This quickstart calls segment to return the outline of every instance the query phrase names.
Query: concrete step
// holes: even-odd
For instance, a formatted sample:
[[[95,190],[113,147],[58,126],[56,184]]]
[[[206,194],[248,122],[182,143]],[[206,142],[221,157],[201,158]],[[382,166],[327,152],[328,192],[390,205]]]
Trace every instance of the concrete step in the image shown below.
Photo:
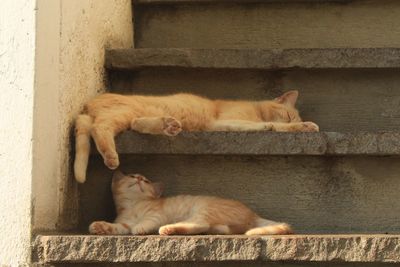
[[[119,135],[116,139],[117,150],[121,154],[158,154],[181,155],[286,155],[303,155],[352,156],[356,155],[369,156],[400,156],[400,133],[396,132],[390,132],[370,133],[366,132],[356,133],[340,133],[330,132],[308,133],[284,133],[262,132],[183,132],[175,137],[159,136],[139,134],[131,131],[127,131]],[[97,154],[98,152],[94,146],[92,146],[92,153]]]
[[[400,167],[399,157],[387,156],[318,156],[306,155],[302,156],[234,155],[146,154],[120,154],[120,169],[126,173],[141,173],[151,180],[165,183],[165,196],[173,196],[181,194],[200,195],[209,195],[238,200],[247,205],[260,215],[271,220],[282,221],[292,224],[297,233],[308,234],[368,233],[373,234],[400,233],[398,195]],[[79,230],[86,231],[89,224],[96,220],[113,220],[115,216],[111,188],[112,171],[106,168],[100,155],[91,155],[89,165],[87,182],[79,186],[80,193]]]
[[[264,3],[332,3],[350,3],[355,0],[133,0],[134,4],[144,5],[159,4],[190,4],[213,3],[241,3],[245,4]],[[360,1],[366,1],[362,0]]]
[[[355,68],[359,69],[368,68],[376,69],[383,68],[400,68],[400,49],[396,48],[353,48],[331,49],[271,49],[267,50],[261,49],[206,49],[162,48],[156,49],[144,48],[142,49],[128,49],[108,50],[106,53],[106,65],[108,69],[129,70],[135,70],[143,68],[184,68],[225,69],[253,69],[272,70],[297,68],[308,69],[344,69]]]
[[[230,262],[241,261],[242,266],[247,266],[251,263],[274,262],[278,263],[295,261],[299,263],[323,262],[372,263],[400,263],[400,235],[306,235],[249,237],[241,236],[177,236],[171,237],[149,236],[98,236],[76,235],[39,235],[34,242],[33,259],[40,264],[81,263],[101,264],[106,263],[139,263],[150,262],[154,263],[161,262],[167,263],[192,262]]]
[[[258,48],[263,49],[280,48],[335,48],[358,47],[362,48],[381,47],[400,47],[400,36],[396,34],[400,26],[400,1],[395,0],[343,1],[298,1],[244,0],[240,1],[178,0],[139,0],[141,4],[134,6],[135,48]],[[144,2],[153,4],[143,4]]]

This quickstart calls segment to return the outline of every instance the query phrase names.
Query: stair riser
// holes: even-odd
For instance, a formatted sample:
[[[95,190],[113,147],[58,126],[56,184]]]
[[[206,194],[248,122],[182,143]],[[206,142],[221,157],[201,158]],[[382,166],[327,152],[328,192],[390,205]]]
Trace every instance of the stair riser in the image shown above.
[[[217,48],[302,48],[373,47],[398,47],[400,43],[400,36],[397,32],[400,27],[400,2],[395,0],[381,0],[379,1],[353,1],[349,4],[327,3],[281,3],[236,4],[228,3],[187,5],[183,4],[169,5],[139,5],[134,7],[135,19],[135,47],[159,48],[164,47]]]
[[[394,264],[384,263],[334,263],[330,262],[324,263],[293,263],[289,262],[285,263],[275,262],[243,262],[230,261],[226,262],[178,262],[148,263],[143,262],[139,263],[116,263],[102,264],[96,263],[74,264],[70,264],[34,265],[34,267],[52,267],[50,266],[59,267],[185,267],[189,266],[196,267],[245,267],[249,266],[256,267],[394,267]]]
[[[371,157],[250,157],[224,156],[145,156],[123,155],[121,161],[122,170],[131,173],[140,173],[155,181],[161,181],[166,183],[166,195],[184,194],[205,195],[213,195],[240,200],[247,204],[261,215],[271,219],[290,222],[299,233],[380,233],[400,231],[398,220],[400,209],[398,194],[400,169],[399,158]],[[99,157],[92,156],[87,183],[81,186],[81,225],[84,230],[93,219],[113,219],[113,206],[110,192],[111,172],[106,169]]]
[[[400,123],[400,76],[398,70],[298,70],[274,72],[245,70],[212,70],[152,69],[133,73],[125,72],[115,72],[111,74],[111,84],[112,92],[132,94],[165,94],[177,92],[189,92],[215,98],[248,99],[252,100],[271,99],[288,90],[296,89],[300,91],[298,106],[304,120],[311,120],[319,124],[322,131],[371,131],[398,130]]]

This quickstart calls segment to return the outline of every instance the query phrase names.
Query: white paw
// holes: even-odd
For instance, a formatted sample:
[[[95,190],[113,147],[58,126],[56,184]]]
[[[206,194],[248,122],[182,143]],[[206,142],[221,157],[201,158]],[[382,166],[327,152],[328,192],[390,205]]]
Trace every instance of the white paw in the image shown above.
[[[175,233],[174,228],[167,225],[165,226],[163,226],[159,228],[159,234],[162,235],[173,235]]]
[[[89,231],[91,234],[102,235],[112,234],[113,232],[112,226],[108,223],[103,221],[95,221],[97,222],[93,222],[89,227]]]
[[[175,136],[181,132],[182,131],[182,127],[180,122],[176,119],[172,117],[166,117],[164,118],[163,119],[163,132],[168,136]]]
[[[104,156],[104,162],[107,167],[112,170],[113,170],[117,169],[120,163],[119,162],[119,158],[117,153],[113,152],[106,152]]]
[[[304,132],[319,132],[319,126],[316,124],[312,122],[302,122],[302,126],[301,131]]]

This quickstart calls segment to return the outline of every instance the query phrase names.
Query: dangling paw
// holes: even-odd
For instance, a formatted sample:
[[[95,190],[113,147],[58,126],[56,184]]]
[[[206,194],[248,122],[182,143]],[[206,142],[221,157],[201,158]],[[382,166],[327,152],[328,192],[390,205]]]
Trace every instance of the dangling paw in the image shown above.
[[[107,167],[112,170],[113,170],[117,169],[120,163],[119,162],[119,158],[117,153],[113,152],[106,152],[104,155],[104,162]]]

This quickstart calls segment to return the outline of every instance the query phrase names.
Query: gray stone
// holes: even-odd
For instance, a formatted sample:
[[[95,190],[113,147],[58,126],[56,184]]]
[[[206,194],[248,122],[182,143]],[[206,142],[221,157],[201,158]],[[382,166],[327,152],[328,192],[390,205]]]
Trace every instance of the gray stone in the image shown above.
[[[343,262],[389,262],[396,263],[400,262],[400,236],[379,235],[295,236],[277,236],[255,237],[248,238],[244,236],[179,236],[171,237],[149,236],[96,236],[74,235],[39,235],[36,239],[34,245],[34,259],[39,263],[112,263],[147,262],[214,261],[283,261],[316,262],[338,261]]]
[[[261,49],[197,49],[175,48],[145,48],[143,49],[134,49],[108,50],[106,54],[106,66],[110,69],[127,69],[129,70],[143,68],[165,67],[186,68],[227,69],[272,69],[270,70],[298,68],[313,69],[328,68],[332,69],[339,68],[400,68],[400,49],[396,48],[372,48],[310,49],[271,49],[267,50]]]
[[[272,4],[269,0],[261,1],[257,3],[243,4],[248,1],[234,4],[227,1],[218,3],[208,2],[193,4],[159,5],[135,5],[135,48],[236,48],[253,49],[318,48],[381,48],[400,47],[400,36],[398,32],[400,25],[400,1],[394,0],[356,0],[343,2],[330,2],[300,3],[309,1],[276,1]]]
[[[178,4],[183,3],[188,4],[193,3],[191,4],[206,3],[218,3],[222,2],[233,3],[241,3],[245,4],[250,3],[304,3],[322,3],[326,2],[341,3],[349,3],[355,0],[133,0],[134,5],[135,4]]]
[[[117,149],[120,154],[169,154],[204,155],[372,155],[377,156],[400,155],[400,133],[393,132],[379,133],[339,133],[331,132],[309,133],[287,133],[263,132],[184,132],[174,137],[147,135],[131,132],[124,132],[116,138]],[[91,152],[98,153],[94,145]]]

